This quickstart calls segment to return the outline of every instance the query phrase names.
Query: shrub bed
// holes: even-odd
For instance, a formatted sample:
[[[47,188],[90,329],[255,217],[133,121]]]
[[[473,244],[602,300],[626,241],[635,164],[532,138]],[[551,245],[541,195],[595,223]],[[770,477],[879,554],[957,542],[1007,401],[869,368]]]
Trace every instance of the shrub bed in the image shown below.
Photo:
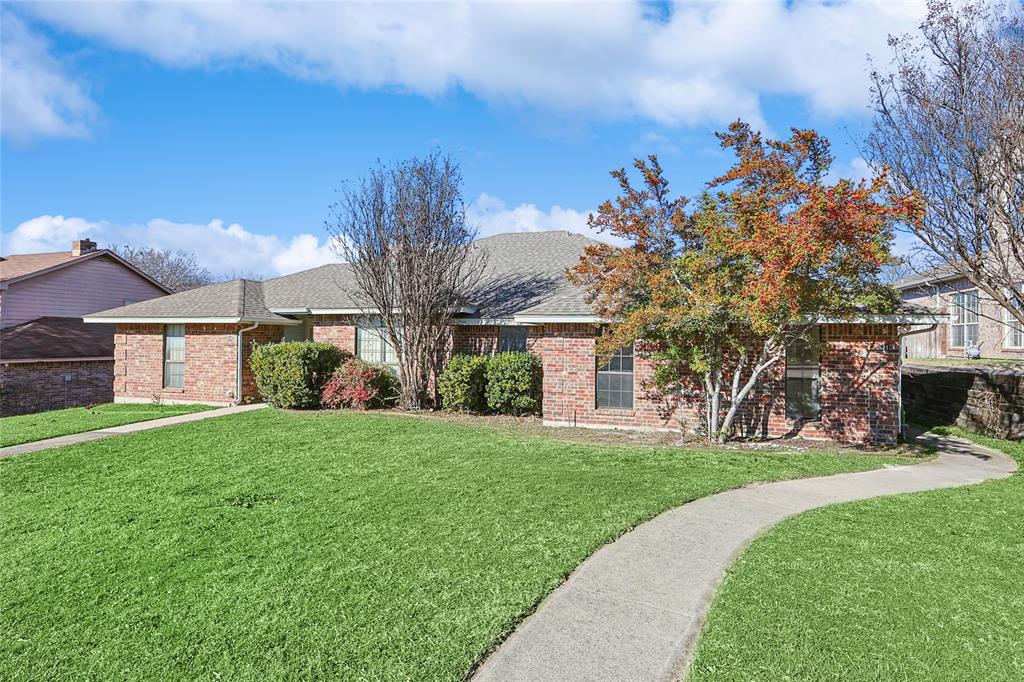
[[[487,370],[486,400],[488,408],[496,412],[504,414],[521,415],[539,412],[542,398],[542,365],[540,357],[524,352],[510,352],[497,354],[489,359]]]
[[[400,392],[399,382],[389,369],[383,366],[370,364],[356,358],[349,358],[335,370],[324,386],[321,397],[321,406],[330,409],[353,408],[363,410],[390,407],[396,403]]]
[[[249,364],[254,373],[258,390],[266,402],[275,407],[289,409],[314,409],[319,407],[323,387],[336,368],[352,355],[330,344],[308,341],[294,341],[258,345],[254,346],[249,358]]]
[[[459,354],[452,357],[442,372],[438,380],[438,391],[441,397],[443,408],[450,411],[469,412],[483,412],[487,409],[486,392],[489,356]]]

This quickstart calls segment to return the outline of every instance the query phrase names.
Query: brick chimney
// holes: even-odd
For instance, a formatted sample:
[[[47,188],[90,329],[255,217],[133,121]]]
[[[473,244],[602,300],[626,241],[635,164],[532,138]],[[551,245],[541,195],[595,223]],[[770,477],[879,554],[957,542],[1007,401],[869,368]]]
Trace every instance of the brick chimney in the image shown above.
[[[96,250],[97,245],[95,242],[88,239],[81,240],[73,240],[71,254],[76,257]]]

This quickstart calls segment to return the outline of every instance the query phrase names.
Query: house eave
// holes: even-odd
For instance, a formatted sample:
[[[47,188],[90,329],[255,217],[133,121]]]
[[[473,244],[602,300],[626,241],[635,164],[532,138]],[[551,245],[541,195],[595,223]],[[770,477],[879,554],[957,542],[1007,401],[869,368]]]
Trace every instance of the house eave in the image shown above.
[[[591,315],[515,315],[513,319],[516,323],[523,324],[563,323],[568,324],[578,323],[579,324],[594,324],[604,322],[601,318]]]
[[[808,322],[815,322],[819,324],[900,324],[919,325],[940,324],[948,320],[949,315],[941,313],[931,314],[870,314],[846,318],[835,318],[827,317],[807,316],[803,319]]]
[[[243,317],[193,317],[168,316],[164,317],[83,317],[84,323],[99,324],[224,324],[253,323],[258,322],[262,325],[272,325],[287,326],[303,324],[301,320],[277,319],[255,319]]]

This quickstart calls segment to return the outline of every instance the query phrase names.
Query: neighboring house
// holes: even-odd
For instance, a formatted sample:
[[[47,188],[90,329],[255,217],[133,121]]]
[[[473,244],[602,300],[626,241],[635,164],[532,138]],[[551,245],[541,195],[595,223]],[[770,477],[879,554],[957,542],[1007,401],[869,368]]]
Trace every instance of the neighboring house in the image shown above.
[[[1024,326],[989,296],[976,287],[949,266],[943,266],[893,283],[905,302],[948,312],[948,321],[931,332],[907,337],[906,358],[921,358],[964,357],[970,347],[976,347],[983,358],[1024,359]]]
[[[74,241],[71,251],[7,256],[0,258],[0,416],[106,402],[113,400],[113,328],[84,325],[82,316],[112,307],[151,299],[170,293],[167,289],[110,251],[97,249],[91,240]]]
[[[262,282],[239,279],[87,316],[86,322],[116,324],[114,394],[117,401],[175,400],[226,403],[259,399],[247,358],[253,344],[306,338],[332,343],[372,363],[395,363],[395,357],[375,318],[361,311],[351,270],[344,264],[333,264]],[[546,424],[596,427],[690,429],[699,422],[699,393],[689,391],[677,396],[677,406],[646,391],[646,384],[652,375],[652,362],[626,347],[601,366],[595,358],[595,339],[601,328],[581,290],[567,282],[566,271],[577,264],[590,239],[566,232],[500,234],[476,242],[488,257],[488,271],[471,298],[472,307],[452,321],[452,344],[454,352],[490,353],[523,349],[541,357],[543,366],[543,418]],[[819,325],[824,352],[804,353],[765,376],[739,422],[741,433],[755,437],[797,435],[858,443],[895,442],[899,431],[899,325],[934,321],[935,316],[905,315]]]

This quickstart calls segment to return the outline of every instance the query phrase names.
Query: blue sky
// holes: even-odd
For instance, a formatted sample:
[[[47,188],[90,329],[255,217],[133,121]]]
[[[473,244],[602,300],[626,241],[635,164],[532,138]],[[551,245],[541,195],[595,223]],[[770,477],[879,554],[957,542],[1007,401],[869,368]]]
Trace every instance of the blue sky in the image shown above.
[[[765,2],[639,6],[624,3],[384,5],[117,4],[4,4],[0,251],[63,250],[73,238],[194,250],[213,271],[282,274],[332,259],[322,225],[339,182],[360,177],[376,159],[388,161],[443,149],[461,160],[470,215],[484,233],[531,229],[586,229],[586,213],[616,190],[606,173],[639,155],[658,153],[676,190],[689,196],[729,164],[711,133],[739,115],[777,134],[793,126],[814,127],[832,138],[837,174],[855,176],[866,172],[856,147],[867,123],[867,52],[885,58],[884,36],[912,29],[923,11],[918,3],[777,3]]]

